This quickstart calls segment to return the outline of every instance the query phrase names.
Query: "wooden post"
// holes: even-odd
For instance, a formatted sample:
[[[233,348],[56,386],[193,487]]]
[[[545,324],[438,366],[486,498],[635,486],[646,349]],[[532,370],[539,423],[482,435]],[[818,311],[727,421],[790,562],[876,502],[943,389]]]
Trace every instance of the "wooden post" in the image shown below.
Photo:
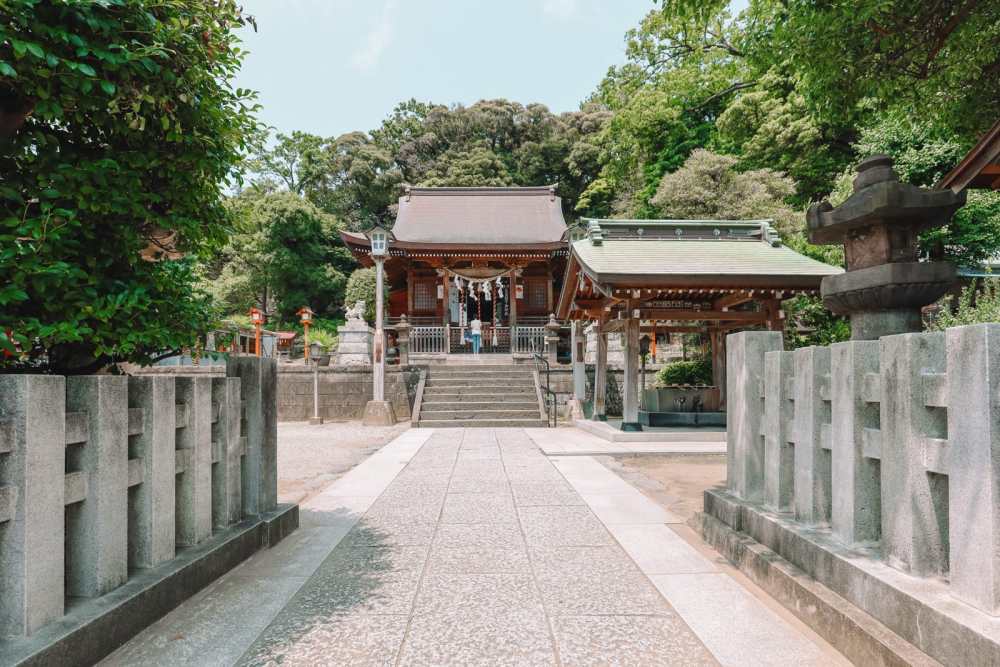
[[[720,409],[724,407],[725,403],[726,389],[726,363],[725,334],[723,330],[717,328],[713,328],[709,330],[709,336],[711,348],[711,356],[713,384],[718,388],[720,397]]]
[[[512,336],[514,335],[514,331],[513,331],[517,324],[517,294],[516,290],[517,282],[517,269],[511,271],[510,276],[510,288],[511,296],[510,321],[509,323],[512,330]]]
[[[407,316],[412,318],[413,314],[414,300],[414,289],[413,272],[411,268],[407,268],[406,272],[407,294]]]
[[[547,275],[547,297],[546,314],[551,314],[553,311],[553,280],[551,275]]]
[[[761,308],[767,315],[767,329],[771,331],[783,331],[784,327],[784,321],[782,317],[781,302],[779,299],[769,299],[761,302]]]
[[[450,299],[448,274],[447,270],[442,269],[443,301],[443,308],[442,325],[447,327],[450,322]]]
[[[593,419],[599,421],[607,421],[606,408],[607,373],[607,334],[602,331],[603,319],[595,323],[595,330],[597,334],[597,345],[595,365],[594,400]]]
[[[642,431],[639,421],[639,398],[638,391],[640,354],[639,349],[639,338],[640,320],[631,316],[626,322],[623,348],[625,365],[624,372],[623,411],[622,431]]]

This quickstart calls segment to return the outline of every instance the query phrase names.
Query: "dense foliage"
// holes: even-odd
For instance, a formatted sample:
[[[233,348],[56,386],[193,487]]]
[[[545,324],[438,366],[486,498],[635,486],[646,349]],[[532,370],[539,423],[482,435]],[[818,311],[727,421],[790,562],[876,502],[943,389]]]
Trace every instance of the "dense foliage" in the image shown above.
[[[358,268],[350,275],[345,292],[344,304],[346,308],[353,307],[356,302],[361,301],[365,302],[365,319],[370,323],[374,323],[376,314],[376,275],[374,267]],[[383,296],[387,299],[388,295],[386,290]]]
[[[225,241],[228,217],[219,192],[254,129],[252,93],[230,86],[243,54],[233,30],[247,21],[235,2],[105,0],[101,2],[5,0],[0,11],[0,330],[0,345],[9,355],[7,366],[47,366],[65,372],[85,372],[115,360],[147,361],[153,354],[191,344],[210,320],[204,297],[196,291],[192,261]],[[151,260],[186,252],[188,259],[177,261],[144,261]]]
[[[707,357],[699,357],[693,359],[671,362],[658,371],[656,378],[657,386],[686,385],[711,385],[713,381],[711,359]]]
[[[318,317],[339,317],[348,275],[356,262],[339,240],[340,227],[332,216],[324,213],[303,198],[291,193],[265,193],[249,190],[229,201],[236,227],[227,244],[205,268],[206,288],[223,311],[246,313],[251,306],[259,308],[269,317],[285,323],[297,321],[296,313],[302,306],[309,305]]]
[[[945,298],[930,323],[930,329],[942,331],[950,327],[992,322],[1000,322],[1000,281],[991,277],[980,281],[973,281],[962,289],[956,300],[952,294]]]

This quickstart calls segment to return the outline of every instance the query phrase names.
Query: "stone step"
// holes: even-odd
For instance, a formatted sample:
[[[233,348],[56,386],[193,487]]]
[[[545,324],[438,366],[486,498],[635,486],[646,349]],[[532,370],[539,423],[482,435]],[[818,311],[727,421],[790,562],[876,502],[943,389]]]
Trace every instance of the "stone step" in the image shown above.
[[[516,370],[504,371],[482,370],[447,371],[445,372],[434,370],[429,373],[427,377],[436,379],[451,378],[466,378],[470,377],[483,378],[533,378],[532,371]]]
[[[491,372],[510,371],[530,372],[532,369],[532,365],[505,364],[448,364],[446,365],[432,365],[428,366],[428,373],[432,374],[471,371],[469,372],[483,371]]]
[[[425,388],[424,397],[424,404],[433,401],[451,402],[468,401],[501,403],[529,401],[537,401],[537,395],[533,387],[506,389],[501,393],[486,390],[489,388],[468,387],[448,389],[444,388],[430,389]]]
[[[491,397],[487,400],[449,401],[436,400],[432,401],[424,400],[421,408],[421,412],[445,410],[483,410],[498,409],[501,404],[503,409],[518,410],[531,410],[538,411],[538,404],[537,399],[531,400],[498,400],[502,397]]]
[[[506,378],[501,381],[495,378],[445,378],[437,379],[433,377],[428,377],[425,387],[489,387],[499,390],[504,390],[510,387],[534,386],[534,379],[530,376],[526,378]]]
[[[547,423],[542,419],[480,419],[458,420],[421,420],[418,424],[418,428],[523,428],[546,427]]]
[[[533,409],[496,409],[492,410],[476,409],[442,410],[426,410],[422,408],[420,414],[420,421],[435,420],[506,419],[536,419],[540,416],[537,404]]]

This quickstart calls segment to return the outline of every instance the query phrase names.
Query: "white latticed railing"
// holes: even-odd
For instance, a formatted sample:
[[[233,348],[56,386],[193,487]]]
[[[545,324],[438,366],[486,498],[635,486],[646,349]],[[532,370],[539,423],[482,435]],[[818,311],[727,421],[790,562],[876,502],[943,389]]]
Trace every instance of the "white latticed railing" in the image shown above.
[[[421,327],[412,327],[410,331],[410,352],[416,354],[425,354],[446,353],[447,349],[446,343],[447,341],[445,327]]]
[[[544,353],[546,328],[542,326],[518,326],[515,328],[514,343],[515,343],[513,352],[521,354],[529,354],[533,352]]]

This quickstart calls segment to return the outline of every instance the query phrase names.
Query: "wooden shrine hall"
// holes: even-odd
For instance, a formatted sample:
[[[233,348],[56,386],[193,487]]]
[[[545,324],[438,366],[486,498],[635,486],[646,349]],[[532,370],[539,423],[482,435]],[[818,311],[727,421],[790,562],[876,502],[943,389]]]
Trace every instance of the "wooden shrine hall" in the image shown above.
[[[465,335],[473,318],[483,322],[483,352],[526,354],[544,347],[545,325],[554,309],[567,254],[567,228],[554,186],[536,187],[408,188],[399,200],[397,217],[390,234],[386,274],[389,296],[387,317],[390,327],[404,317],[410,325],[410,355],[438,355],[470,352]],[[346,245],[363,265],[371,266],[370,242],[364,234],[341,232]]]
[[[822,277],[843,272],[784,247],[769,221],[587,220],[587,236],[569,244],[569,256],[557,310],[558,319],[573,321],[573,340],[582,341],[582,323],[594,322],[598,332],[594,396],[594,418],[605,419],[604,401],[607,376],[607,334],[620,332],[624,350],[623,429],[635,430],[639,428],[640,336],[664,333],[706,333],[710,341],[714,382],[725,400],[725,335],[736,330],[754,328],[783,329],[782,301],[800,293],[818,293]],[[583,382],[583,344],[572,345],[577,399]]]

